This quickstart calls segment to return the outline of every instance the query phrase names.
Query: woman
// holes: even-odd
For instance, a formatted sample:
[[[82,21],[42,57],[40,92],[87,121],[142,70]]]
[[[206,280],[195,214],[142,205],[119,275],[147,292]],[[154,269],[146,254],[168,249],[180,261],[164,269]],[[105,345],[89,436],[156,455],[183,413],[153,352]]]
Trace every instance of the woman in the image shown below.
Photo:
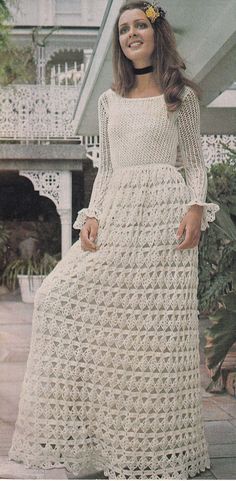
[[[37,293],[35,301],[31,346],[19,406],[19,412],[9,457],[30,467],[50,468],[63,466],[77,476],[89,466],[96,471],[102,469],[109,479],[185,479],[211,467],[204,433],[201,406],[197,296],[198,272],[198,246],[201,230],[205,230],[219,208],[216,204],[206,204],[207,177],[201,148],[198,99],[194,82],[186,79],[180,71],[186,67],[177,52],[173,33],[162,8],[138,1],[123,6],[118,15],[114,30],[113,49],[114,85],[99,96],[98,108],[100,143],[100,165],[94,184],[89,207],[79,212],[74,227],[81,230],[79,239],[43,283]],[[186,179],[176,167],[177,147],[183,161]]]

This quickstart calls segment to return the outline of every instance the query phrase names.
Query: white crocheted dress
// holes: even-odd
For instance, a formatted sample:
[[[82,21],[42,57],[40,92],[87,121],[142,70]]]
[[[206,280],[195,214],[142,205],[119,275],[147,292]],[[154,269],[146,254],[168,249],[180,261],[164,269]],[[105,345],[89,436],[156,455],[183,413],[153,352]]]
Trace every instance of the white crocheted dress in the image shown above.
[[[28,467],[48,468],[64,467],[78,477],[87,470],[103,470],[108,479],[186,479],[211,466],[203,426],[201,398],[197,292],[198,280],[198,247],[177,251],[176,231],[182,218],[192,204],[203,204],[202,231],[214,220],[219,205],[206,203],[207,178],[201,146],[199,100],[190,86],[183,89],[183,102],[177,111],[168,116],[164,95],[142,98],[123,98],[109,88],[99,97],[98,108],[100,143],[100,163],[88,208],[80,210],[74,228],[81,229],[86,218],[95,216],[99,222],[97,241],[100,248],[97,252],[82,251],[80,237],[45,280],[36,295],[34,308],[31,345],[20,398],[19,409],[9,459],[22,462]],[[186,174],[185,179],[176,166],[177,146],[181,153]]]

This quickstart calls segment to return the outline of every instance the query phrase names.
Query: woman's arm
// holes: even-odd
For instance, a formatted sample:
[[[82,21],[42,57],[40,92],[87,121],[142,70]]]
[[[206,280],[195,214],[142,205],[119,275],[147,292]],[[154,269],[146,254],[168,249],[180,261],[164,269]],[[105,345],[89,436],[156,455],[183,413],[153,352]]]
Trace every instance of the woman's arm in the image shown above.
[[[218,205],[214,203],[206,203],[207,187],[207,173],[202,151],[200,131],[200,108],[198,98],[193,89],[188,86],[186,87],[186,93],[184,97],[178,113],[177,119],[179,146],[183,160],[186,177],[186,182],[191,194],[191,199],[187,205],[190,207],[195,205],[202,206],[202,209],[196,207],[191,211],[198,212],[201,216],[201,231],[205,230],[209,225],[208,223],[214,221],[216,212],[220,209]]]
[[[94,182],[91,196],[88,208],[85,208],[79,211],[76,219],[73,225],[73,229],[81,229],[88,218],[96,218],[99,224],[103,206],[103,201],[105,196],[112,172],[112,168],[110,152],[110,148],[108,134],[108,100],[105,92],[98,98],[98,110],[99,132],[99,165],[97,174]]]

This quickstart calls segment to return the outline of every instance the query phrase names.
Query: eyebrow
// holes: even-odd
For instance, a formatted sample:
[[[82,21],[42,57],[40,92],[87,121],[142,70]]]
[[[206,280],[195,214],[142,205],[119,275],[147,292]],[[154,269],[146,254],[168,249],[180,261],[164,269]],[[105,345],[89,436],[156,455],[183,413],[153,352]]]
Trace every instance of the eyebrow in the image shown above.
[[[145,19],[141,18],[143,19],[137,19],[134,21],[141,21],[139,20],[145,21]],[[123,26],[124,25],[128,24],[128,22],[124,22],[126,23],[121,24],[119,27]]]

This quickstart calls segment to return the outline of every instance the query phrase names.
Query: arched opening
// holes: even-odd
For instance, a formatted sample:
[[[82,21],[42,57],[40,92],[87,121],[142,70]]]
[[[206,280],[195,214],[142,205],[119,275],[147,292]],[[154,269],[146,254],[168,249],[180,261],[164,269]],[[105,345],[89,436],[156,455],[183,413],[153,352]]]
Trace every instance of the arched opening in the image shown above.
[[[83,50],[61,49],[59,51],[55,52],[47,63],[45,75],[46,75],[46,83],[48,84],[71,85],[75,85],[82,79],[84,66],[84,54]]]
[[[61,250],[61,227],[60,218],[57,212],[55,204],[49,198],[42,196],[35,190],[33,185],[29,179],[19,175],[19,171],[2,171],[0,177],[0,223],[9,231],[8,261],[10,261],[19,255],[19,246],[22,241],[31,238],[36,239],[39,247],[42,252],[46,252],[51,255],[58,254]]]

